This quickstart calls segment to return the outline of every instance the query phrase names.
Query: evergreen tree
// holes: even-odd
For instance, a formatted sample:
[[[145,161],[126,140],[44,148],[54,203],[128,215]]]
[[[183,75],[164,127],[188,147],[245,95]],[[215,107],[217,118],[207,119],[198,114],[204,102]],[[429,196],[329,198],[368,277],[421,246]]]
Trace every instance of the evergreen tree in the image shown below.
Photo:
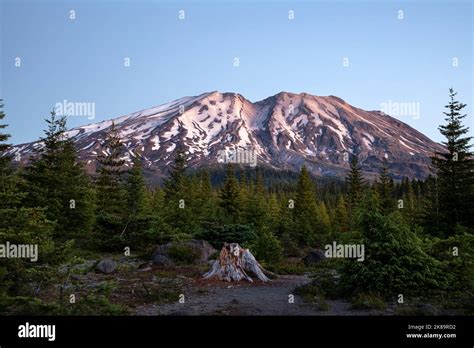
[[[295,232],[296,234],[296,238],[300,245],[313,245],[316,241],[317,211],[316,199],[314,195],[315,189],[314,184],[309,175],[309,173],[306,167],[302,166],[297,184],[295,202],[293,211],[296,228]]]
[[[165,196],[168,201],[174,201],[178,196],[182,196],[186,190],[189,183],[189,179],[186,175],[186,157],[185,153],[182,149],[178,149],[175,157],[173,166],[168,178],[164,184],[165,192]]]
[[[37,244],[40,257],[35,261],[16,258],[12,259],[0,258],[0,298],[7,296],[29,295],[32,291],[31,287],[43,282],[47,282],[51,277],[48,266],[55,265],[63,260],[63,255],[59,250],[55,250],[52,236],[54,224],[46,219],[43,208],[39,207],[31,208],[23,208],[20,204],[25,195],[18,189],[25,185],[20,185],[20,178],[14,171],[11,164],[11,157],[6,154],[10,146],[6,142],[11,135],[0,132],[0,241],[12,244]],[[0,99],[0,121],[4,119],[3,104]],[[6,125],[0,123],[0,130],[5,129]]]
[[[265,196],[265,189],[263,181],[263,177],[261,172],[258,168],[256,171],[256,180],[255,185],[251,185],[249,188],[249,193],[246,200],[245,215],[245,219],[246,223],[252,224],[255,228],[258,234],[262,230],[264,226],[268,226],[269,220],[268,209]]]
[[[267,263],[268,264],[275,264],[281,261],[283,249],[281,243],[275,235],[270,231],[268,226],[261,228],[253,244],[250,249],[259,260]]]
[[[146,233],[146,241],[149,241],[150,244],[156,243],[161,244],[167,243],[175,239],[174,237],[175,233],[173,229],[166,221],[166,213],[165,194],[163,189],[157,188],[152,193],[150,199],[150,205],[151,215],[150,226]]]
[[[349,230],[349,218],[346,203],[343,195],[340,195],[338,199],[337,204],[335,211],[335,221],[336,229],[340,232],[348,232]]]
[[[393,182],[389,176],[388,167],[388,162],[384,159],[382,168],[379,177],[379,179],[376,186],[380,201],[380,210],[383,215],[387,215],[393,211],[395,207],[395,201],[393,197]]]
[[[357,206],[360,202],[365,186],[365,181],[362,174],[358,161],[358,156],[354,155],[350,163],[350,170],[346,178],[346,183],[348,187],[348,195],[347,199],[349,214],[350,223],[351,229],[354,225],[355,218],[354,214],[356,210]]]
[[[462,113],[466,105],[455,100],[457,93],[451,88],[449,92],[450,101],[446,107],[448,111],[444,113],[447,124],[439,126],[439,131],[446,139],[443,143],[446,147],[447,152],[437,152],[435,156],[431,158],[438,177],[439,187],[439,201],[440,211],[444,225],[443,228],[449,235],[453,234],[455,228],[458,223],[467,226],[474,226],[474,163],[473,154],[470,150],[471,146],[469,141],[473,138],[465,135],[470,129],[462,124],[462,122],[466,115]]]
[[[198,220],[195,215],[196,198],[195,194],[199,186],[199,180],[191,180],[186,173],[186,165],[187,159],[184,150],[179,149],[176,154],[173,166],[168,179],[164,182],[165,204],[165,221],[167,225],[171,227],[173,231],[172,236],[172,240],[180,240],[189,238],[199,231]]]
[[[45,131],[45,137],[41,138],[42,144],[36,151],[36,155],[24,172],[24,182],[27,193],[23,203],[28,207],[46,207],[46,217],[50,220],[55,222],[55,236],[62,241],[73,239],[85,241],[89,239],[93,222],[93,206],[94,196],[89,178],[86,174],[82,165],[78,160],[78,156],[72,140],[66,137],[66,118],[63,116],[58,118],[53,111],[50,118],[46,120],[48,127]]]
[[[123,180],[123,167],[126,161],[122,159],[123,151],[123,145],[114,123],[113,122],[106,134],[104,143],[102,145],[102,152],[98,157],[98,177],[96,181],[97,211],[96,209],[97,218],[96,222],[97,242],[101,248],[110,249],[114,249],[118,247],[122,244],[121,239],[126,230],[127,206],[127,198],[125,186]]]
[[[443,291],[448,286],[449,280],[442,268],[442,264],[427,254],[423,242],[418,236],[416,232],[411,230],[403,221],[397,212],[385,216],[372,207],[379,205],[372,192],[368,190],[358,208],[357,228],[362,237],[359,243],[364,246],[364,261],[347,260],[344,265],[341,276],[341,285],[347,289],[353,294],[362,293],[373,293],[389,299],[394,299],[398,294],[411,295],[423,295],[429,292]]]
[[[0,209],[11,207],[12,203],[18,204],[19,197],[14,193],[14,189],[17,183],[15,181],[11,164],[11,156],[5,154],[10,147],[10,145],[6,143],[10,136],[9,134],[3,133],[0,132]],[[0,101],[0,121],[4,119],[5,115],[3,111],[3,103],[1,98]],[[0,131],[8,126],[5,124],[0,124]]]
[[[133,219],[145,213],[146,209],[146,189],[145,180],[143,176],[142,165],[140,159],[136,156],[133,161],[133,165],[130,171],[128,176],[126,185],[127,189],[127,205],[129,217]]]
[[[149,224],[150,223],[151,215],[148,205],[149,204],[146,189],[145,180],[143,174],[141,160],[136,156],[133,161],[133,166],[129,172],[126,182],[127,196],[127,213],[128,211],[127,228],[123,235],[125,240],[131,241],[135,244],[143,244],[147,242],[144,234],[146,234],[150,227]]]
[[[237,223],[240,219],[242,207],[241,194],[238,182],[235,177],[234,169],[229,163],[226,167],[226,172],[224,184],[220,192],[220,206],[225,214],[226,220],[232,223]]]
[[[330,217],[326,206],[324,202],[320,201],[317,205],[317,224],[319,228],[319,231],[322,237],[326,239],[330,238],[332,232],[331,223]]]

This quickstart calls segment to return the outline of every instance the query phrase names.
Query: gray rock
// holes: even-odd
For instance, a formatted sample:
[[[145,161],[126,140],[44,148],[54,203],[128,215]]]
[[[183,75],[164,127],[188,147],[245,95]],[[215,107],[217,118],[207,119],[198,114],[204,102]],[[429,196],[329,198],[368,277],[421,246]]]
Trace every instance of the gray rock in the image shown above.
[[[154,265],[161,266],[168,266],[173,265],[173,263],[167,256],[160,254],[154,254],[153,258],[152,256],[152,261]]]
[[[109,274],[115,271],[116,267],[116,263],[113,260],[109,259],[106,259],[102,260],[97,264],[96,269],[97,271],[102,273]]]
[[[422,304],[417,306],[420,311],[425,315],[439,315],[440,313],[439,309],[438,309],[434,306],[430,304]]]
[[[313,249],[302,259],[305,266],[310,267],[308,266],[313,266],[325,260],[326,258],[324,252],[321,250]]]
[[[167,258],[169,262],[172,262],[169,255],[169,251],[171,247],[176,246],[185,247],[191,249],[197,256],[197,262],[206,263],[211,255],[217,252],[207,241],[203,240],[188,240],[190,241],[176,242],[172,242],[158,246],[153,253],[152,256],[153,263],[156,264],[155,260],[159,260],[156,262],[167,262],[163,259],[157,257],[159,256],[163,256]]]

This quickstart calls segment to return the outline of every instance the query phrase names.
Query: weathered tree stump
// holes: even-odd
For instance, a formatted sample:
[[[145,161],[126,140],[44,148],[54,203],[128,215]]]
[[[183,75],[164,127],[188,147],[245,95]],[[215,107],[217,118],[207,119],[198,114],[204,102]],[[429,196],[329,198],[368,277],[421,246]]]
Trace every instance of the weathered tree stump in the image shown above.
[[[218,259],[214,261],[210,270],[204,275],[204,279],[215,278],[227,281],[239,281],[243,279],[253,283],[252,279],[249,275],[249,273],[254,275],[261,281],[266,282],[270,280],[265,274],[270,272],[265,271],[248,249],[241,248],[238,243],[225,243],[221,251]]]

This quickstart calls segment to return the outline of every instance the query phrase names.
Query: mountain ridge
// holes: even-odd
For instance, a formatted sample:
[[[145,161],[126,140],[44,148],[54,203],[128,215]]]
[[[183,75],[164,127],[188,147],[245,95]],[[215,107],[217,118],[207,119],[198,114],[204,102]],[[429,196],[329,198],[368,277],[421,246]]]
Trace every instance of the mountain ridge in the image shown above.
[[[74,140],[81,160],[85,162],[87,171],[93,173],[97,166],[96,156],[106,151],[103,147],[106,131],[114,121],[124,144],[124,154],[125,166],[130,166],[133,157],[140,156],[145,167],[160,176],[164,175],[178,148],[182,148],[187,152],[189,165],[199,167],[217,163],[218,154],[223,150],[251,150],[256,152],[259,163],[277,169],[297,170],[304,163],[314,175],[342,177],[348,171],[350,155],[358,154],[364,174],[369,178],[376,176],[385,157],[388,161],[390,170],[395,179],[405,177],[422,179],[429,175],[430,156],[436,151],[442,151],[443,147],[409,125],[380,111],[367,111],[353,106],[337,96],[316,96],[303,92],[299,94],[283,91],[259,101],[251,102],[239,93],[213,91],[194,96],[188,96],[112,119],[73,128],[65,133]],[[40,141],[16,145],[7,152],[21,163],[26,163],[33,153],[33,149],[41,146]]]

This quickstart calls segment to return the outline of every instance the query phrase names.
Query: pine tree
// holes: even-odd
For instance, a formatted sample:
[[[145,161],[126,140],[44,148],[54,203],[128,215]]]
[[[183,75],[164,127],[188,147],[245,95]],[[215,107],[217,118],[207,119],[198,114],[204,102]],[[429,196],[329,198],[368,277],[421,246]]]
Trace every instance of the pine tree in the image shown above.
[[[268,226],[269,220],[268,209],[265,196],[265,188],[261,171],[257,167],[256,174],[256,179],[254,185],[250,185],[249,189],[249,193],[246,198],[245,217],[245,222],[251,224],[255,227],[257,234],[262,230],[264,226]]]
[[[10,147],[6,142],[11,135],[4,133],[0,133],[0,241],[4,242],[8,241],[12,244],[37,244],[41,256],[36,263],[21,259],[10,259],[0,258],[0,298],[6,296],[15,296],[29,294],[32,290],[30,286],[43,282],[47,282],[50,277],[47,265],[54,265],[62,260],[63,255],[59,255],[59,250],[55,250],[52,236],[54,224],[46,219],[43,208],[39,207],[29,208],[20,207],[25,194],[20,191],[21,183],[20,178],[14,171],[11,164],[11,157],[5,154]],[[2,100],[0,100],[0,121],[5,117]],[[5,129],[6,125],[0,123],[0,130]]]
[[[332,231],[331,221],[330,218],[327,207],[323,201],[319,201],[317,205],[317,223],[319,230],[319,234],[321,235],[319,239],[323,238],[327,240],[327,239],[331,237]]]
[[[347,200],[349,211],[350,224],[351,228],[354,226],[354,221],[355,217],[354,214],[356,210],[357,206],[360,202],[365,186],[366,185],[360,168],[358,162],[358,156],[354,155],[351,161],[350,166],[350,171],[346,177],[346,183],[348,187],[348,195]]]
[[[388,169],[388,165],[386,159],[384,159],[383,164],[376,187],[377,187],[377,191],[379,195],[380,203],[380,210],[383,215],[387,215],[393,211],[395,207],[395,201],[393,197],[393,182],[389,175]]]
[[[125,160],[122,159],[123,147],[120,137],[114,123],[113,122],[106,134],[104,143],[102,145],[102,153],[98,157],[98,177],[96,181],[96,185],[97,207],[96,212],[97,216],[96,223],[97,241],[100,247],[106,249],[114,249],[122,245],[121,238],[126,229],[127,207],[127,199],[123,176]]]
[[[412,295],[424,295],[429,292],[443,291],[448,286],[449,278],[445,273],[441,263],[429,255],[424,248],[424,241],[404,223],[398,212],[385,216],[372,207],[379,205],[371,190],[367,190],[358,208],[357,228],[362,237],[359,243],[364,246],[364,261],[348,260],[344,263],[341,276],[341,287],[346,287],[352,294],[363,293],[373,293],[388,299],[392,299],[399,294]]]
[[[151,216],[149,229],[146,232],[145,244],[147,242],[150,244],[156,243],[161,244],[167,243],[174,240],[175,232],[171,226],[167,224],[166,219],[166,213],[165,194],[163,189],[157,188],[152,192],[150,199],[150,204]]]
[[[462,121],[467,115],[462,113],[466,105],[454,99],[457,94],[452,88],[449,92],[450,101],[446,107],[448,111],[444,113],[447,124],[439,126],[439,131],[446,139],[443,143],[446,147],[447,152],[436,152],[436,156],[432,157],[432,162],[438,178],[439,188],[439,203],[442,220],[447,235],[453,234],[457,223],[469,227],[474,225],[474,161],[470,143],[472,137],[464,135],[469,132],[469,128],[463,125]]]
[[[126,182],[127,198],[127,210],[128,214],[126,231],[122,235],[124,240],[138,244],[143,244],[147,242],[144,236],[150,228],[151,213],[149,209],[149,205],[145,181],[143,174],[141,160],[136,156],[133,161],[133,165],[128,174]]]
[[[309,175],[309,173],[306,167],[302,166],[297,184],[294,208],[294,216],[296,227],[296,238],[300,245],[311,245],[315,243],[316,239],[317,213],[317,207],[314,192],[315,194],[315,189],[314,184]]]
[[[13,172],[11,165],[11,156],[7,155],[7,151],[11,146],[5,142],[10,138],[9,134],[0,133],[0,209],[10,207],[13,203],[17,204],[20,198],[15,194],[13,190],[17,183],[15,182]],[[3,103],[1,98],[0,101],[0,121],[4,119],[5,115],[3,111]],[[0,130],[4,129],[8,126],[4,124],[0,124]]]
[[[225,172],[225,179],[224,184],[220,192],[220,205],[225,215],[225,220],[231,223],[236,223],[240,220],[242,209],[241,193],[238,182],[235,177],[234,169],[231,164],[227,164]]]
[[[133,165],[130,171],[126,181],[127,193],[127,206],[128,210],[129,218],[134,219],[141,215],[145,213],[146,209],[146,189],[145,180],[143,174],[141,160],[136,156],[133,161]]]
[[[179,196],[183,194],[187,190],[186,186],[189,182],[185,172],[186,172],[186,157],[185,153],[182,149],[178,149],[175,157],[174,162],[169,178],[165,181],[164,185],[166,198],[169,201],[175,200]]]
[[[279,262],[282,258],[283,249],[280,241],[276,237],[270,230],[268,226],[264,226],[259,232],[253,244],[250,249],[260,261],[264,261],[268,264],[275,264]]]
[[[200,173],[197,179],[197,189],[194,195],[194,202],[193,206],[194,210],[194,214],[197,220],[199,225],[199,229],[201,230],[209,223],[215,221],[217,217],[216,214],[216,198],[214,192],[212,188],[211,179],[209,172],[210,171],[204,170],[200,172]]]
[[[41,138],[42,144],[36,151],[35,157],[25,170],[24,175],[26,195],[23,203],[28,207],[47,207],[46,216],[50,221],[56,221],[55,237],[63,241],[74,239],[85,241],[89,239],[93,222],[93,203],[94,197],[89,178],[86,174],[75,150],[73,141],[66,136],[66,120],[64,116],[57,118],[53,111],[50,118],[46,120],[48,127],[45,131],[45,137]]]
[[[403,202],[402,216],[405,218],[406,222],[410,228],[414,228],[414,227],[418,220],[417,218],[418,214],[418,211],[415,199],[414,190],[413,192],[413,187],[410,183],[407,190],[407,193],[403,194],[402,198]]]
[[[169,178],[164,182],[165,202],[165,222],[173,230],[172,237],[173,240],[180,240],[190,238],[194,234],[198,232],[199,222],[195,215],[196,199],[195,194],[199,186],[198,180],[191,180],[186,173],[186,166],[187,160],[186,155],[183,149],[178,149],[175,157],[173,166]]]
[[[344,233],[349,231],[349,217],[345,200],[343,195],[340,195],[338,199],[337,204],[335,211],[335,221],[336,229],[340,232]]]

